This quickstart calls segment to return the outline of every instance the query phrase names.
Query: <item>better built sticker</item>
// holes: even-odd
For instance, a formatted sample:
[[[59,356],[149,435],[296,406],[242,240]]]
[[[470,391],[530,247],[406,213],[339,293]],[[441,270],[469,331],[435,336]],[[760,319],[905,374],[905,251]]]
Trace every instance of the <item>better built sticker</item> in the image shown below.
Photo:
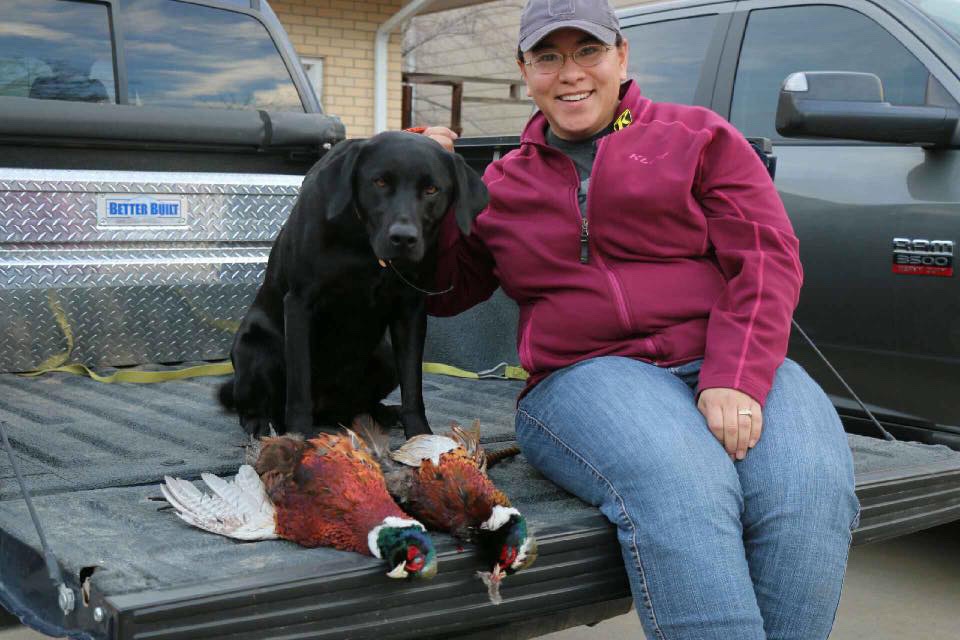
[[[98,194],[98,225],[103,226],[121,225],[168,226],[181,226],[187,223],[186,203],[180,195],[160,194],[131,194]]]

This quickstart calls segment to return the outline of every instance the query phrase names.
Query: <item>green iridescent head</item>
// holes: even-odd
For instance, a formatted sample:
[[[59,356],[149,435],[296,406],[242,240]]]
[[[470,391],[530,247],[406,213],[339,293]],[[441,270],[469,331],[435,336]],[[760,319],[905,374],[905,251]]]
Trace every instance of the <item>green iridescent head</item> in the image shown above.
[[[399,526],[395,523],[386,524],[376,528],[376,544],[379,551],[379,556],[388,562],[391,570],[387,575],[393,578],[415,577],[420,578],[433,578],[437,572],[437,556],[431,538],[420,524],[402,520],[405,524]]]
[[[510,574],[528,567],[535,561],[538,553],[537,541],[528,528],[525,518],[516,509],[497,506],[488,521],[481,525],[481,547],[486,560],[493,566],[499,567],[500,571]]]

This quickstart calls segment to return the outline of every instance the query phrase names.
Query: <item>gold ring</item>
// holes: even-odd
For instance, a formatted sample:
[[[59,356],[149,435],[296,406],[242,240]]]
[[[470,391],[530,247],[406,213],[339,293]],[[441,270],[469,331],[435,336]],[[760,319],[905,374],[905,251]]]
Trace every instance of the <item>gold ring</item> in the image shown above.
[[[738,412],[737,412],[739,416],[743,416],[752,417],[752,411],[749,409],[740,408],[742,409],[738,409]]]

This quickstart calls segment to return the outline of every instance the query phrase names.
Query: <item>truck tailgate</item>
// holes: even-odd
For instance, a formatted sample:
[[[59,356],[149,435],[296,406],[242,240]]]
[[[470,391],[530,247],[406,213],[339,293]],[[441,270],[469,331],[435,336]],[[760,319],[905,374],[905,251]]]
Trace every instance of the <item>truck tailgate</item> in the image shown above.
[[[159,495],[157,483],[165,473],[195,479],[202,470],[231,475],[242,460],[244,437],[233,416],[221,414],[213,398],[218,377],[146,385],[104,385],[85,378],[56,374],[37,379],[0,375],[0,418],[6,421],[51,544],[73,588],[89,593],[73,613],[64,618],[46,574],[37,537],[5,456],[0,463],[0,603],[40,631],[96,638],[283,637],[340,638],[442,638],[491,628],[486,637],[524,637],[611,617],[630,608],[629,590],[614,532],[598,511],[550,484],[520,457],[492,468],[491,475],[528,517],[540,540],[540,557],[532,569],[504,581],[504,604],[492,606],[474,573],[479,567],[470,548],[462,549],[449,537],[437,536],[441,570],[433,581],[412,583],[388,580],[378,560],[327,549],[306,550],[282,541],[240,543],[189,528],[149,497]],[[960,518],[960,454],[944,447],[888,442],[850,435],[864,515],[854,543],[870,542]],[[491,450],[509,444],[513,437],[512,414],[520,383],[425,376],[424,389],[430,423],[439,430],[453,418],[463,423],[480,418],[483,440]]]

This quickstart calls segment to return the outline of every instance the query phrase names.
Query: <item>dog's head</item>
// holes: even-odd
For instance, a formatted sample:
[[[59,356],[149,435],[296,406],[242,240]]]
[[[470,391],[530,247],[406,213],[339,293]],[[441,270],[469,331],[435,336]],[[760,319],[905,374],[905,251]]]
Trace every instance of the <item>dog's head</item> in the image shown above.
[[[403,132],[386,132],[365,140],[348,140],[337,145],[318,163],[316,177],[320,197],[326,199],[326,217],[330,219],[346,215],[359,217],[366,227],[371,247],[379,259],[416,262],[422,259],[428,246],[435,242],[443,216],[452,207],[462,233],[469,234],[471,223],[488,203],[487,190],[480,177],[460,156],[446,151],[436,142],[422,135]]]

